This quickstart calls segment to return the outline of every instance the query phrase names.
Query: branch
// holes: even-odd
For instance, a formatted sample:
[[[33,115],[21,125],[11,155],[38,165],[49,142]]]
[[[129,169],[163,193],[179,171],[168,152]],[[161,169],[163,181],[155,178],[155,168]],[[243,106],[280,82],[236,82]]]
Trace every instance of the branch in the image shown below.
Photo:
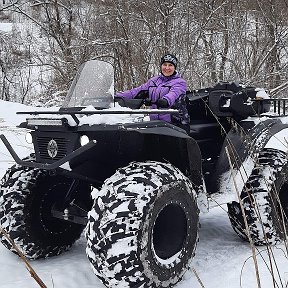
[[[24,263],[26,267],[32,278],[38,283],[41,288],[47,288],[47,287],[40,278],[29,263],[27,259],[17,246],[13,240],[7,232],[0,226],[0,235],[2,234],[8,241],[21,259]]]
[[[261,288],[261,285],[259,271],[259,267],[257,261],[256,253],[256,249],[250,234],[249,229],[249,228],[245,212],[244,207],[242,200],[240,196],[240,192],[238,189],[235,177],[234,178],[233,171],[234,171],[232,162],[228,147],[226,145],[225,150],[231,171],[233,182],[237,195],[243,218],[248,240],[252,251],[253,260],[255,268],[255,271],[257,283],[258,288]]]
[[[270,94],[274,96],[278,93],[282,91],[283,90],[288,87],[288,81],[284,83],[283,83],[280,85],[272,89],[270,89]]]
[[[251,78],[255,78],[261,68],[265,63],[265,62],[269,56],[272,52],[275,47],[277,47],[277,46],[281,40],[281,38],[284,39],[285,39],[285,38],[288,34],[288,32],[284,31],[286,32],[284,35],[279,35],[278,39],[277,39],[264,56],[256,68]],[[281,33],[283,34],[285,32]]]
[[[205,31],[205,27],[209,24],[210,19],[212,19],[212,18],[216,12],[222,8],[225,5],[230,1],[227,0],[226,1],[222,1],[224,2],[222,3],[212,11],[210,13],[207,17],[205,22],[201,25],[200,24],[200,29],[199,33],[196,38],[194,45],[191,47],[190,52],[191,50],[187,63],[186,61],[186,65],[184,67],[182,75],[183,76],[191,63],[192,59],[191,54],[192,56],[197,47],[199,41],[202,35]]]
[[[48,34],[50,35],[50,33],[41,23],[31,16],[21,9],[19,6],[15,5],[16,4],[18,3],[13,4],[13,5],[16,9],[15,13],[16,12],[24,15],[34,23],[40,27],[42,29]]]
[[[78,48],[89,46],[92,46],[97,45],[102,46],[109,45],[117,43],[125,43],[130,42],[130,40],[122,39],[114,39],[116,40],[108,41],[101,42],[94,40],[96,41],[91,41],[87,43],[83,44],[76,45],[72,45],[68,47],[67,48],[67,49]]]
[[[19,2],[17,1],[15,2],[3,7],[4,8],[0,9],[0,13],[1,12],[10,8],[11,7],[12,7]]]

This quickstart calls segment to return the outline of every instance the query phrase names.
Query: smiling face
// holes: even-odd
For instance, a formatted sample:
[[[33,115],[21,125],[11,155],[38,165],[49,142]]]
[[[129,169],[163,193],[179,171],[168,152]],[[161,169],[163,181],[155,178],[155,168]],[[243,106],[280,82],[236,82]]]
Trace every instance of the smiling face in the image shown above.
[[[173,74],[175,71],[175,67],[172,63],[168,62],[164,62],[161,66],[161,71],[163,75],[167,77],[173,75]]]

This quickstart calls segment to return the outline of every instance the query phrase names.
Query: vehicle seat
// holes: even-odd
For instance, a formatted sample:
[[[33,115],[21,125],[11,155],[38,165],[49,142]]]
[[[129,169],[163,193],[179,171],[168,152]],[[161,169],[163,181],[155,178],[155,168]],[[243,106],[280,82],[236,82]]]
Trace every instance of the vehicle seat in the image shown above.
[[[201,139],[210,138],[214,138],[218,137],[221,132],[221,128],[219,124],[217,122],[197,123],[196,123],[192,121],[190,123],[190,131],[189,135],[196,140]]]

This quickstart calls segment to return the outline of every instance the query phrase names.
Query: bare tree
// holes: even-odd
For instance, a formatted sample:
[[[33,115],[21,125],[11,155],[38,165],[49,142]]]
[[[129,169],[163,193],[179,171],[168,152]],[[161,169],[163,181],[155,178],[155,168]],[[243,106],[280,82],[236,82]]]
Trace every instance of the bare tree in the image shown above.
[[[26,39],[23,51],[30,50],[25,61],[14,54],[13,59],[8,59],[8,50],[17,45],[12,39],[1,48],[6,54],[1,54],[2,83],[1,98],[11,95],[16,77],[27,89],[21,88],[19,101],[29,101],[30,91],[34,84],[33,71],[37,70],[40,86],[48,93],[42,97],[52,99],[57,91],[66,91],[78,66],[86,60],[94,58],[104,59],[111,62],[116,67],[116,90],[122,90],[141,84],[153,75],[159,73],[159,59],[166,52],[175,53],[179,60],[178,70],[186,79],[190,89],[211,85],[218,81],[232,81],[237,80],[248,84],[259,85],[279,91],[285,90],[287,79],[287,67],[288,44],[287,17],[288,8],[286,0],[181,0],[147,0],[143,1],[123,0],[107,0],[103,1],[85,0],[80,1],[68,0],[59,0],[33,1],[15,0],[5,11],[19,15],[30,23],[33,28],[30,49]],[[23,73],[15,73],[15,67],[20,68]]]

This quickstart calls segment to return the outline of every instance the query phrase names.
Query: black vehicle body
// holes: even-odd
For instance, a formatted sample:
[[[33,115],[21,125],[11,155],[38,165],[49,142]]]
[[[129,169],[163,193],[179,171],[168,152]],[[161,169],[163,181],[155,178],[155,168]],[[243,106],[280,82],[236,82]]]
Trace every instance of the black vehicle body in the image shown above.
[[[143,161],[148,159],[158,161],[165,159],[172,163],[187,175],[194,175],[194,171],[201,171],[201,163],[200,152],[196,141],[187,136],[182,129],[178,128],[171,124],[159,121],[152,121],[147,123],[112,125],[86,125],[79,127],[69,127],[69,125],[64,125],[56,128],[44,125],[40,126],[25,125],[27,129],[32,129],[33,140],[37,166],[32,163],[20,162],[21,164],[51,170],[55,173],[63,173],[70,174],[97,185],[102,185],[105,179],[112,175],[118,167],[122,167],[133,161]],[[68,161],[69,169],[64,169],[60,167],[53,168],[52,164],[66,158],[69,159],[73,151],[80,149],[80,136],[86,135],[93,140],[86,150],[79,154],[77,153],[73,158]],[[56,156],[52,159],[48,153],[48,143],[53,139],[57,142],[58,152]],[[170,152],[175,150],[175,154]]]
[[[269,144],[275,136],[281,142],[285,142],[288,137],[288,125],[279,114],[285,115],[285,99],[280,100],[259,98],[258,91],[255,87],[246,87],[238,83],[218,83],[213,87],[186,92],[186,103],[190,118],[190,130],[189,134],[175,124],[162,121],[148,121],[147,114],[178,113],[175,109],[142,109],[143,99],[121,100],[121,106],[113,100],[110,92],[114,79],[109,74],[112,68],[93,68],[101,61],[93,60],[83,65],[76,76],[62,108],[57,111],[47,111],[17,112],[21,114],[28,114],[27,120],[19,126],[30,130],[35,153],[32,159],[20,159],[3,134],[0,137],[18,165],[46,171],[51,175],[62,175],[73,180],[60,205],[51,205],[51,214],[58,219],[85,225],[87,224],[87,214],[75,213],[69,210],[75,199],[85,205],[89,212],[90,191],[85,185],[76,183],[85,183],[100,190],[102,186],[107,190],[112,184],[104,181],[115,173],[118,183],[121,178],[130,176],[120,169],[127,166],[129,171],[134,167],[138,171],[141,167],[144,177],[135,175],[134,184],[142,181],[153,188],[153,172],[159,168],[166,171],[163,177],[158,176],[159,185],[155,203],[162,203],[160,209],[156,204],[157,217],[168,207],[179,216],[179,224],[187,211],[185,207],[190,203],[195,213],[197,205],[176,192],[178,186],[187,193],[184,183],[183,177],[187,177],[197,195],[204,195],[208,198],[215,194],[220,194],[228,179],[223,176],[233,168],[237,173],[249,158],[256,160],[248,174],[255,168],[258,156]],[[155,272],[164,282],[160,284],[156,281],[155,287],[169,287],[181,279],[181,272],[178,280],[172,279],[170,283],[163,275],[169,273],[158,262],[154,252],[148,251],[147,255],[155,260]],[[166,186],[169,176],[165,162],[180,170],[184,176],[179,178],[173,176],[173,187],[168,187],[169,202],[164,201],[159,187]],[[121,197],[116,201],[109,192],[107,197],[102,195],[97,204],[97,192],[95,196],[96,210],[104,218],[106,217],[101,206],[102,201],[109,205],[110,201],[122,202]],[[146,175],[139,163],[153,161]],[[146,287],[150,287],[150,276],[145,272],[148,267],[139,269],[145,274]],[[97,241],[91,235],[87,237],[92,252]],[[90,259],[97,272],[102,269],[94,260],[94,256]],[[194,238],[187,241],[187,247],[196,242],[197,235],[192,233]],[[187,204],[182,207],[183,213],[174,208],[182,202]],[[102,83],[104,88],[93,87],[94,80]],[[92,81],[82,74],[87,70],[92,76]],[[146,226],[149,236],[149,229],[154,229],[155,222]],[[126,190],[125,198],[135,197]],[[93,77],[100,72],[102,76],[97,81]],[[112,115],[120,120],[106,121]],[[274,113],[262,115],[270,111],[274,102]],[[188,230],[184,227],[180,234],[184,235]],[[173,193],[178,194],[177,199],[173,201]],[[145,198],[145,191],[142,196],[135,203]],[[109,279],[102,282],[109,287]],[[127,219],[131,218],[133,208],[130,202],[131,214]],[[99,225],[95,222],[88,230]],[[197,230],[197,220],[192,226]],[[180,270],[188,265],[187,260]],[[150,217],[148,213],[141,221]],[[142,252],[136,252],[143,258]],[[123,120],[122,116],[131,117]],[[179,173],[171,170],[173,175]],[[191,257],[194,248],[189,252]],[[85,137],[86,143],[81,142]],[[90,220],[94,220],[91,213]],[[281,153],[287,151],[283,148]],[[181,238],[178,242],[185,241]]]
[[[183,173],[192,177],[196,174],[195,180],[198,185],[202,182],[196,179],[202,174],[202,166],[204,174],[211,169],[215,172],[215,168],[224,142],[232,142],[235,147],[241,145],[240,154],[247,155],[247,147],[243,143],[243,133],[247,139],[256,139],[263,131],[273,126],[273,130],[263,140],[259,149],[276,133],[283,129],[287,128],[287,124],[283,124],[279,118],[273,117],[263,122],[256,124],[261,112],[267,112],[270,106],[270,100],[258,100],[253,107],[249,104],[247,108],[243,102],[249,97],[256,101],[254,87],[244,88],[235,83],[220,83],[213,87],[190,92],[188,91],[186,95],[187,108],[190,116],[190,133],[187,133],[175,125],[162,121],[149,121],[137,123],[117,124],[112,125],[102,124],[70,126],[65,116],[71,115],[76,124],[80,115],[110,114],[150,114],[167,113],[167,110],[149,110],[109,111],[105,110],[91,111],[82,111],[78,108],[62,108],[55,112],[21,112],[17,114],[42,115],[59,115],[58,119],[40,118],[28,118],[27,122],[21,123],[19,127],[31,129],[36,159],[36,163],[26,163],[16,159],[21,165],[51,170],[60,167],[59,173],[61,173],[61,165],[67,161],[70,167],[67,172],[94,183],[101,183],[117,169],[133,161],[153,160],[170,162],[180,169]],[[233,107],[221,108],[221,100],[224,104],[232,96],[240,98],[242,107],[241,115],[234,111]],[[82,135],[86,135],[93,140],[88,147],[70,159],[73,152],[81,147],[79,139]],[[48,153],[48,144],[54,138],[58,144],[57,156],[51,157]],[[126,107],[139,107],[142,100],[135,99],[125,101]],[[6,140],[6,147],[15,155]],[[57,126],[53,126],[53,120],[57,121]],[[221,165],[221,171],[228,165]],[[239,90],[245,95],[242,99]],[[238,128],[230,130],[237,124]],[[176,112],[171,109],[168,113]],[[247,120],[247,116],[254,116]],[[208,193],[212,193],[216,190],[208,191]],[[57,161],[62,164],[57,166]],[[242,156],[242,161],[246,158]]]
[[[238,83],[219,83],[213,87],[187,92],[186,97],[187,108],[190,118],[190,134],[175,125],[162,121],[150,121],[131,123],[111,124],[89,124],[79,125],[79,117],[97,115],[138,114],[167,113],[166,110],[139,110],[143,100],[135,99],[123,101],[125,106],[138,109],[130,110],[110,111],[105,109],[111,104],[111,96],[107,91],[112,80],[107,77],[109,71],[104,71],[104,77],[99,80],[102,84],[106,81],[103,88],[98,88],[97,94],[98,100],[91,104],[96,105],[97,111],[88,111],[80,107],[67,107],[70,98],[75,97],[77,85],[80,86],[78,94],[87,94],[87,90],[92,89],[77,84],[85,65],[90,74],[100,72],[89,63],[81,66],[68,94],[63,107],[58,111],[42,112],[38,111],[17,113],[33,115],[33,119],[28,116],[27,121],[18,126],[32,130],[33,143],[35,152],[35,162],[26,162],[19,159],[3,135],[0,136],[17,163],[26,166],[49,170],[55,174],[65,174],[69,177],[76,178],[89,182],[98,187],[119,168],[123,167],[133,161],[143,161],[147,160],[166,161],[178,167],[185,175],[190,177],[196,189],[203,189],[204,178],[208,195],[219,191],[219,177],[230,169],[226,153],[223,148],[232,143],[237,153],[237,165],[241,165],[251,150],[251,146],[257,145],[252,149],[261,150],[273,135],[288,127],[277,117],[271,117],[264,122],[258,121],[260,114],[269,111],[272,99],[256,100],[256,87],[245,87]],[[51,139],[57,143],[57,155],[51,157],[48,152]],[[81,147],[79,138],[85,134],[91,140],[89,145]],[[274,105],[280,112],[280,103],[274,99]],[[66,118],[70,116],[73,120],[71,126]],[[263,132],[269,129],[269,133],[263,138]],[[283,100],[283,108],[285,114],[285,100]],[[261,142],[257,144],[257,140],[261,135]],[[170,109],[168,113],[178,113]]]

